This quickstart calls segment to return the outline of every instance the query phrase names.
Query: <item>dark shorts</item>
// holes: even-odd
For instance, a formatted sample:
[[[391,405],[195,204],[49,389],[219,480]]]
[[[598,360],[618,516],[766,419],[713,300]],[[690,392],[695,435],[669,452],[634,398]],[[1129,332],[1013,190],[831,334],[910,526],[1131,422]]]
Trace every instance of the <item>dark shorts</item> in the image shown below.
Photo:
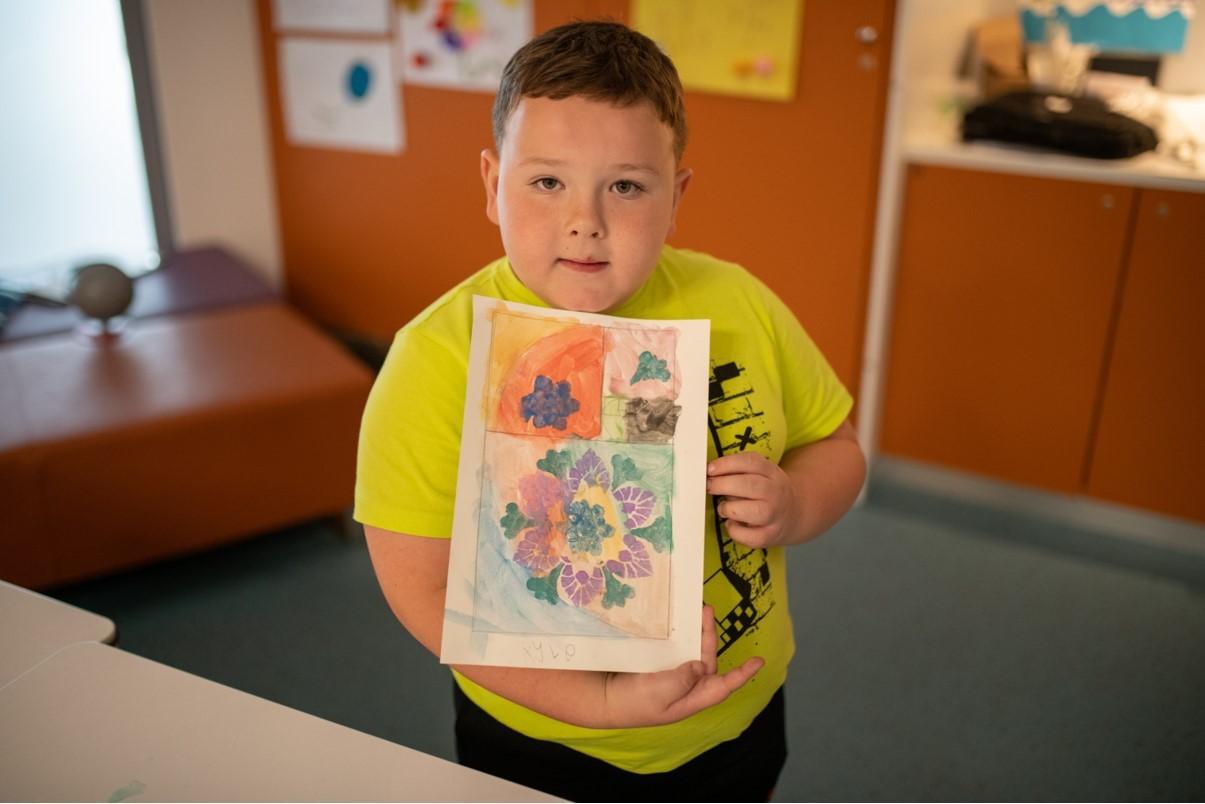
[[[672,771],[650,774],[634,774],[554,742],[529,738],[505,726],[470,701],[454,683],[455,733],[458,760],[460,764],[573,801],[638,801],[661,802],[692,801],[768,801],[787,756],[783,692],[780,688],[765,708],[740,736],[717,746]]]

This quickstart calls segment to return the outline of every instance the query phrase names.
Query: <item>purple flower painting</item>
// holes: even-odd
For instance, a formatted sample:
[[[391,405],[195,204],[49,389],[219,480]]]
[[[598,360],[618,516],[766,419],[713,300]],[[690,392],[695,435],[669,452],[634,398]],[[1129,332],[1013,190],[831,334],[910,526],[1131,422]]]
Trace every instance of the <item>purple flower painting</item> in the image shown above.
[[[574,459],[568,450],[549,449],[535,464],[534,471],[517,478],[517,499],[504,502],[505,514],[498,519],[511,546],[510,558],[529,573],[527,588],[534,596],[550,605],[565,604],[579,608],[600,606],[604,609],[622,607],[639,593],[641,579],[648,579],[656,573],[652,553],[671,553],[668,501],[662,501],[649,487],[649,475],[628,455],[614,454],[610,470],[593,447]]]

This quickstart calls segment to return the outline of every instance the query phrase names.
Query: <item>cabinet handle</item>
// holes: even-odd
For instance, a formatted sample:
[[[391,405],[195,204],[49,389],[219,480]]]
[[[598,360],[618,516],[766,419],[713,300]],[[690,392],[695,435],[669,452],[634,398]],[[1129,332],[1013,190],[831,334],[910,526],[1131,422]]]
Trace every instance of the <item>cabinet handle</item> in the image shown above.
[[[1167,218],[1170,214],[1170,208],[1167,202],[1159,202],[1156,207],[1156,215],[1161,218]]]
[[[863,44],[872,44],[877,41],[879,35],[877,29],[873,26],[868,25],[858,26],[855,32],[855,36],[857,41]]]
[[[1113,209],[1115,205],[1115,199],[1113,195],[1106,193],[1101,196],[1101,204],[1104,209]]]

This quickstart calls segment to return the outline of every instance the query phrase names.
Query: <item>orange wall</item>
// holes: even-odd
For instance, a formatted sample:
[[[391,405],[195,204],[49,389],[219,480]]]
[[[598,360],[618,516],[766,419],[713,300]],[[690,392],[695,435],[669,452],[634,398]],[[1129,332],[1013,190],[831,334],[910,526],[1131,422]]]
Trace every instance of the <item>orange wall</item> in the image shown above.
[[[696,172],[684,202],[674,243],[740,262],[767,281],[797,313],[852,391],[857,384],[868,270],[882,98],[857,113],[843,107],[842,77],[858,75],[833,61],[848,62],[852,32],[871,8],[882,31],[890,27],[890,4],[812,0],[805,4],[799,84],[800,99],[782,104],[688,92],[686,105],[692,135],[683,164]],[[383,339],[454,283],[502,253],[498,231],[484,216],[484,197],[478,172],[479,152],[491,144],[490,117],[493,95],[402,85],[407,150],[397,157],[291,146],[284,140],[276,52],[269,0],[258,0],[288,294],[302,309],[326,324]],[[573,18],[628,18],[626,0],[535,1],[537,31]],[[875,131],[864,158],[835,160],[831,154],[855,132]],[[813,184],[850,190],[814,192]],[[887,70],[888,50],[883,47],[880,70]]]

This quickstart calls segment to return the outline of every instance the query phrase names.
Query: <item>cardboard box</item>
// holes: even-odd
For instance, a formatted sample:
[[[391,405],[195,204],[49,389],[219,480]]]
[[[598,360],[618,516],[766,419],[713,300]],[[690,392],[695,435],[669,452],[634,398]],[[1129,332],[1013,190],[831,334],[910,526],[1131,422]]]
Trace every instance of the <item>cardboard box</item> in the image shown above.
[[[1011,91],[1029,88],[1030,82],[1025,70],[1023,36],[1019,17],[1013,14],[989,19],[975,27],[973,36],[974,44],[980,66],[979,81],[981,97],[988,99]]]

